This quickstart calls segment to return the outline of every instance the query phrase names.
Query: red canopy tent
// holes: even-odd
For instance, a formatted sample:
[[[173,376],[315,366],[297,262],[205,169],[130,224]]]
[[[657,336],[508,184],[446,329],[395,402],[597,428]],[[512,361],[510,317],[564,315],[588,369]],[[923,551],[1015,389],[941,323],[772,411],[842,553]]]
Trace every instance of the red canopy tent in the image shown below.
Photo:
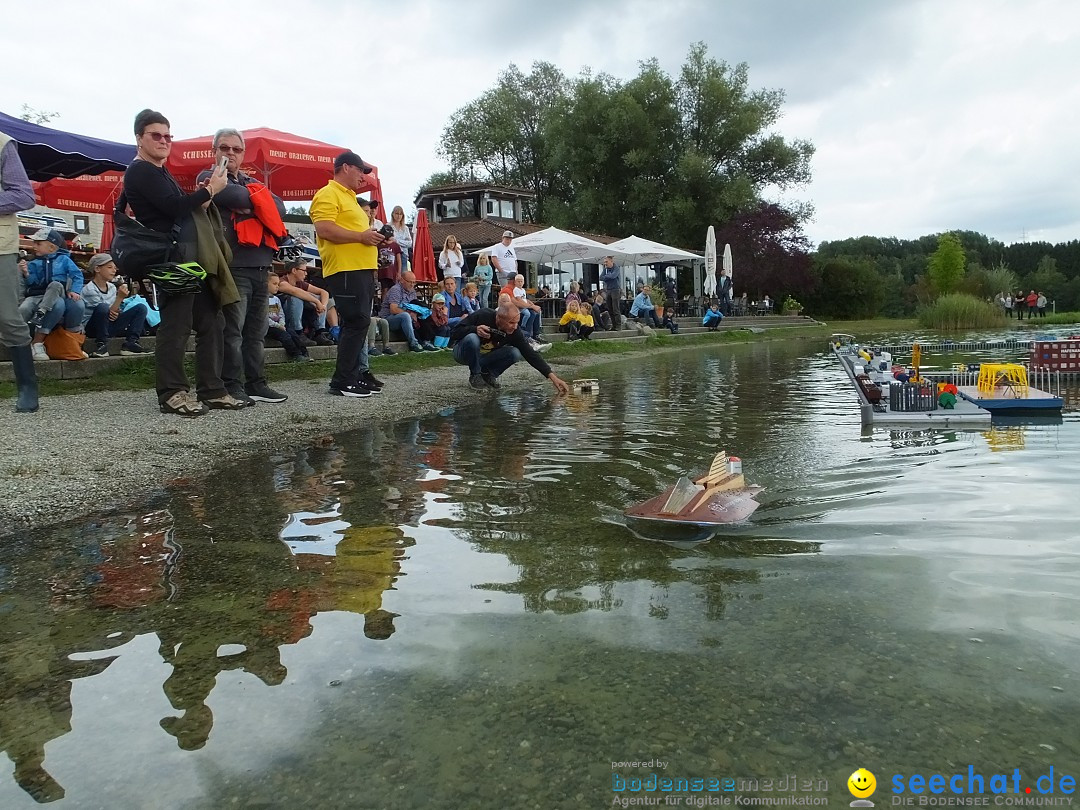
[[[415,224],[415,231],[412,269],[416,276],[417,281],[433,283],[437,281],[436,266],[427,217],[426,210],[421,208],[418,212]]]
[[[97,175],[84,175],[73,178],[60,178],[47,181],[33,183],[36,201],[41,205],[62,210],[79,211],[104,214],[103,231],[99,249],[105,250],[111,242],[114,230],[111,213],[122,190],[123,176],[121,172],[110,171]]]
[[[333,175],[333,159],[346,148],[268,128],[256,128],[241,131],[246,147],[241,170],[263,183],[283,200],[310,200]],[[182,186],[190,190],[194,189],[197,175],[212,166],[216,157],[212,149],[212,136],[208,135],[174,142],[167,166]],[[379,186],[376,168],[360,191],[375,191]]]

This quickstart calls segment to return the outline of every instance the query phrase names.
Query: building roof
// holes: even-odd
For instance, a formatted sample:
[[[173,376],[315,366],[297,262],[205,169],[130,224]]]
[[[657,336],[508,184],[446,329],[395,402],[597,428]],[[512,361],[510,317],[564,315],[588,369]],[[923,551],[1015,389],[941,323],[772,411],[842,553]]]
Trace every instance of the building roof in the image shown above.
[[[465,252],[493,246],[500,241],[505,230],[510,230],[517,236],[540,231],[550,226],[542,224],[517,222],[510,219],[488,218],[490,219],[462,219],[429,224],[433,248],[438,254],[447,236],[454,235]],[[567,229],[574,233],[604,244],[610,244],[619,238],[606,235],[596,234]]]
[[[488,191],[493,191],[531,199],[536,197],[536,193],[528,189],[508,186],[488,184],[480,182],[467,182],[465,183],[455,183],[421,188],[419,192],[414,199],[414,204],[418,204],[419,200],[425,197],[452,194],[465,194],[469,192]]]

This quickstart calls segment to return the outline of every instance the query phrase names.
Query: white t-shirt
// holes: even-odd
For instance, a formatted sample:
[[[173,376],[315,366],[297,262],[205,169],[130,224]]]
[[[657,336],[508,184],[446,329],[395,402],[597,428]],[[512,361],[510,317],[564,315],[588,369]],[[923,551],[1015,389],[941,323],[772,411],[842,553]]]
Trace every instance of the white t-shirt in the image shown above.
[[[513,293],[514,298],[520,299],[527,300],[527,291],[522,287],[518,287],[514,286]]]
[[[116,285],[112,282],[107,282],[107,288],[104,293],[98,288],[96,282],[92,280],[84,284],[81,296],[85,306],[83,320],[84,327],[88,322],[96,307],[101,304],[106,304],[111,308],[114,304],[118,295]]]
[[[440,266],[444,272],[444,277],[452,277],[459,278],[461,277],[464,264],[464,253],[459,254],[457,251],[443,251],[440,255]]]
[[[517,261],[516,252],[512,245],[508,246],[501,243],[491,251],[491,256],[499,260],[499,279],[505,283],[512,282],[517,274]]]

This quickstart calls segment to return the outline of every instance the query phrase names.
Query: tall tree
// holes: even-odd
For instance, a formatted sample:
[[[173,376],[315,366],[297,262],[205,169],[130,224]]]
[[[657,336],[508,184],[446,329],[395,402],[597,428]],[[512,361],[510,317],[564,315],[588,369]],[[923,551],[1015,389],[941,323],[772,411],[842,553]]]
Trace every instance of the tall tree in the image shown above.
[[[965,270],[965,254],[959,238],[954,233],[946,233],[939,236],[937,249],[930,257],[928,261],[928,271],[931,284],[934,291],[937,295],[947,294],[956,290],[964,276]]]

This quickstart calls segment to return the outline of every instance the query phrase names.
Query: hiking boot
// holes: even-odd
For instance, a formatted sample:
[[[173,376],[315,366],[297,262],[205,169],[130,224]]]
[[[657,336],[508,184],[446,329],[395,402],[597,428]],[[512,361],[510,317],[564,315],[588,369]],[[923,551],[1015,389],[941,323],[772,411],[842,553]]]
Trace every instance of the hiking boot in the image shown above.
[[[98,358],[109,357],[109,352],[107,342],[103,341],[98,341],[93,351],[90,352],[90,357]]]
[[[245,391],[246,396],[255,402],[274,403],[280,403],[287,400],[287,396],[269,387],[265,382],[247,385]]]
[[[43,343],[34,343],[32,346],[32,358],[36,361],[46,361],[50,359]]]
[[[333,395],[354,398],[366,398],[372,396],[371,390],[366,386],[360,383],[355,384],[342,387],[336,387],[332,385],[329,388],[331,394]]]
[[[210,410],[187,391],[179,391],[173,395],[159,406],[162,413],[178,415],[184,417],[197,417],[205,414]]]
[[[307,347],[318,345],[315,341],[303,334],[298,334],[297,339],[298,343],[302,346]]]
[[[120,354],[124,356],[138,356],[152,353],[137,341],[125,341],[122,345]]]
[[[244,407],[254,407],[257,403],[245,393],[242,388],[233,386],[235,387],[227,387],[228,394],[233,398],[243,403]]]
[[[246,407],[249,407],[247,403],[235,397],[227,392],[224,396],[201,400],[202,404],[211,409],[232,410],[240,410]]]
[[[482,372],[481,376],[485,384],[492,389],[500,389],[501,385],[498,381],[497,377],[488,372]]]
[[[387,346],[382,349],[382,354],[388,356],[394,356],[397,352],[392,348]]]
[[[379,393],[385,384],[379,380],[368,370],[362,373],[360,376],[359,382],[363,383],[375,393]]]
[[[469,384],[473,389],[480,390],[486,390],[488,387],[482,374],[471,374],[469,378]]]
[[[336,345],[333,339],[327,331],[321,331],[315,334],[315,345],[325,346]]]

